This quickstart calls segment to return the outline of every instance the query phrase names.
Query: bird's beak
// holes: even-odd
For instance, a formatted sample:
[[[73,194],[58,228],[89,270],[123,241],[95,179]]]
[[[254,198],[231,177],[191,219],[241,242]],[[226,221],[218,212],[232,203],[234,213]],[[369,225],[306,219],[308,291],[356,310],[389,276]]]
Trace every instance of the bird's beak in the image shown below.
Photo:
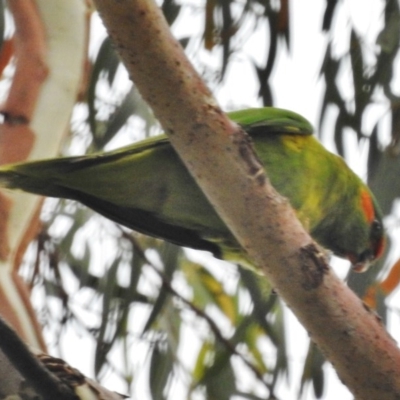
[[[364,272],[368,269],[375,258],[372,251],[371,250],[367,250],[362,253],[358,255],[350,254],[347,255],[347,257],[350,261],[351,262],[353,271],[359,273]]]
[[[353,263],[352,261],[352,270],[355,272],[360,273],[364,272],[368,270],[371,264],[371,262],[367,261],[365,262],[361,262]]]

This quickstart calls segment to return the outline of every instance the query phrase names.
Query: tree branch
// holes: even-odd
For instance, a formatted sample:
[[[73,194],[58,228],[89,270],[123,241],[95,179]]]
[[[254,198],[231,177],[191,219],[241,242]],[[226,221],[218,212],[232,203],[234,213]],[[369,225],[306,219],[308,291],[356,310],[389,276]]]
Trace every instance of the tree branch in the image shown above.
[[[246,136],[222,114],[214,99],[184,55],[181,46],[174,40],[160,11],[152,0],[95,0],[104,22],[128,70],[144,98],[150,105],[185,164],[227,225],[232,231],[255,264],[259,266],[326,356],[333,364],[341,378],[358,399],[400,399],[400,356],[396,345],[373,314],[362,303],[330,270],[324,258],[296,218],[288,202],[277,194],[270,185],[249,146]]]
[[[31,352],[18,336],[0,316],[0,348],[18,371],[35,390],[40,395],[46,400],[58,398],[64,400],[75,400],[78,398],[72,390],[62,383],[49,372]]]

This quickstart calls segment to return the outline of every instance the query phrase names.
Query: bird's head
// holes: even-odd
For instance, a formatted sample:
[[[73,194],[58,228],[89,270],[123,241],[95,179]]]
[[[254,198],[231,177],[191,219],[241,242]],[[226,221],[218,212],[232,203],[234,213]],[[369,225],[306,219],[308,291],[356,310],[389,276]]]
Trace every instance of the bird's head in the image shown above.
[[[354,272],[363,272],[367,270],[371,264],[383,254],[385,245],[385,236],[382,219],[382,214],[376,201],[368,190],[363,189],[360,196],[361,202],[361,212],[362,210],[364,220],[368,227],[366,241],[364,241],[364,247],[361,252],[353,253],[347,253],[346,256],[351,261]]]

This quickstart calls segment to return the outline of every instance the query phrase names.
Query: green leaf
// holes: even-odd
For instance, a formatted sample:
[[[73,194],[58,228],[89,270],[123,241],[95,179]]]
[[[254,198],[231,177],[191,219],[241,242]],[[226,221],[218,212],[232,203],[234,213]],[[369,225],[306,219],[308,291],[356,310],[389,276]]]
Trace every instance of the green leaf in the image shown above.
[[[214,357],[214,343],[208,338],[206,338],[202,345],[198,354],[194,368],[192,373],[193,381],[196,383],[202,380],[208,367],[210,366]]]
[[[164,0],[162,4],[161,8],[166,19],[169,25],[172,25],[178,16],[182,6],[178,4],[177,4],[175,0]]]
[[[258,326],[260,325],[252,323],[247,329],[246,334],[245,341],[251,354],[253,358],[253,362],[258,371],[262,374],[266,374],[269,370],[264,361],[263,355],[260,351],[258,347],[258,343],[261,338],[265,336],[265,331]]]
[[[136,103],[136,99],[134,95],[135,89],[131,88],[121,103],[116,109],[110,118],[108,122],[104,133],[95,137],[95,142],[96,150],[103,149],[115,136],[120,130],[127,122],[128,118],[135,112]]]
[[[203,309],[210,305],[214,305],[218,307],[230,321],[234,325],[237,323],[238,315],[236,299],[225,292],[223,284],[219,281],[207,270],[201,265],[188,260],[185,260],[182,264],[181,270],[182,269],[189,284],[192,288],[194,293],[193,297],[193,301],[196,306]]]
[[[164,269],[165,277],[171,282],[173,274],[176,269],[178,264],[178,260],[181,253],[181,249],[179,247],[169,243],[163,242],[163,248],[160,253],[161,258],[164,263]],[[163,307],[167,302],[170,294],[165,286],[161,286],[158,297],[154,304],[153,308],[143,330],[143,334],[148,331],[158,317]]]
[[[235,382],[235,378],[232,366],[229,360],[230,356],[225,352],[217,356],[215,362],[207,372],[201,384],[205,385],[207,393],[207,399],[229,400],[236,390],[234,382]]]
[[[173,362],[173,357],[167,345],[165,349],[161,349],[159,345],[155,345],[153,349],[150,365],[150,389],[152,396],[153,400],[162,400],[166,398],[163,393],[166,387],[170,373],[172,372]]]
[[[102,73],[106,72],[109,84],[111,85],[114,79],[120,61],[114,49],[109,37],[106,37],[103,42],[100,48],[93,66],[88,87],[87,96],[88,108],[89,112],[88,119],[89,124],[93,137],[96,138],[98,133],[97,129],[96,120],[97,109],[96,108],[96,87]]]
[[[384,53],[391,54],[394,52],[397,52],[399,46],[400,40],[400,32],[399,28],[400,24],[400,14],[399,5],[397,0],[390,0],[386,1],[385,12],[385,23],[382,30],[379,34],[376,42],[381,48]]]
[[[277,349],[276,364],[274,370],[273,376],[272,389],[274,388],[278,380],[278,378],[281,374],[285,374],[288,379],[289,368],[288,370],[288,360],[285,335],[284,312],[283,307],[281,301],[279,301],[276,306],[275,319],[273,323],[273,330],[275,334],[274,337],[277,338],[275,344]]]
[[[170,295],[163,287],[160,291],[156,301],[155,302],[151,312],[145,325],[143,329],[142,334],[146,333],[152,326],[153,324],[159,316],[163,308],[165,303],[167,302]]]
[[[299,396],[300,397],[303,392],[306,383],[312,382],[314,390],[315,395],[317,398],[321,398],[323,393],[324,385],[324,381],[323,364],[325,363],[325,359],[317,347],[313,342],[310,342],[309,348],[307,356],[302,375]]]
[[[277,296],[271,293],[271,288],[268,280],[264,277],[261,278],[253,272],[244,268],[239,268],[242,283],[247,289],[253,303],[252,315],[254,319],[263,329],[270,338],[274,344],[278,343],[278,338],[276,338],[271,325],[266,318],[268,314],[273,312],[277,300]]]
[[[97,342],[95,356],[95,374],[98,375],[106,360],[107,355],[113,344],[116,338],[113,334],[116,328],[116,315],[114,306],[114,291],[117,278],[117,271],[121,261],[121,257],[115,258],[103,280],[104,284],[102,317]]]

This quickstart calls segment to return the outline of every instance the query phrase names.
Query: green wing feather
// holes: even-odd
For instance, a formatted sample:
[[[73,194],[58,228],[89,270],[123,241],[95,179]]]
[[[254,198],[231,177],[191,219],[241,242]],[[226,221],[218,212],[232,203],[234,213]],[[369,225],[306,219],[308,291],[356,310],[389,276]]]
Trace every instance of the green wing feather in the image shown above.
[[[302,135],[311,135],[313,132],[313,126],[304,117],[294,112],[282,109],[270,107],[266,107],[262,108],[257,108],[241,110],[228,113],[228,116],[234,121],[242,126],[247,130],[253,128],[264,128],[264,133],[270,133]]]

